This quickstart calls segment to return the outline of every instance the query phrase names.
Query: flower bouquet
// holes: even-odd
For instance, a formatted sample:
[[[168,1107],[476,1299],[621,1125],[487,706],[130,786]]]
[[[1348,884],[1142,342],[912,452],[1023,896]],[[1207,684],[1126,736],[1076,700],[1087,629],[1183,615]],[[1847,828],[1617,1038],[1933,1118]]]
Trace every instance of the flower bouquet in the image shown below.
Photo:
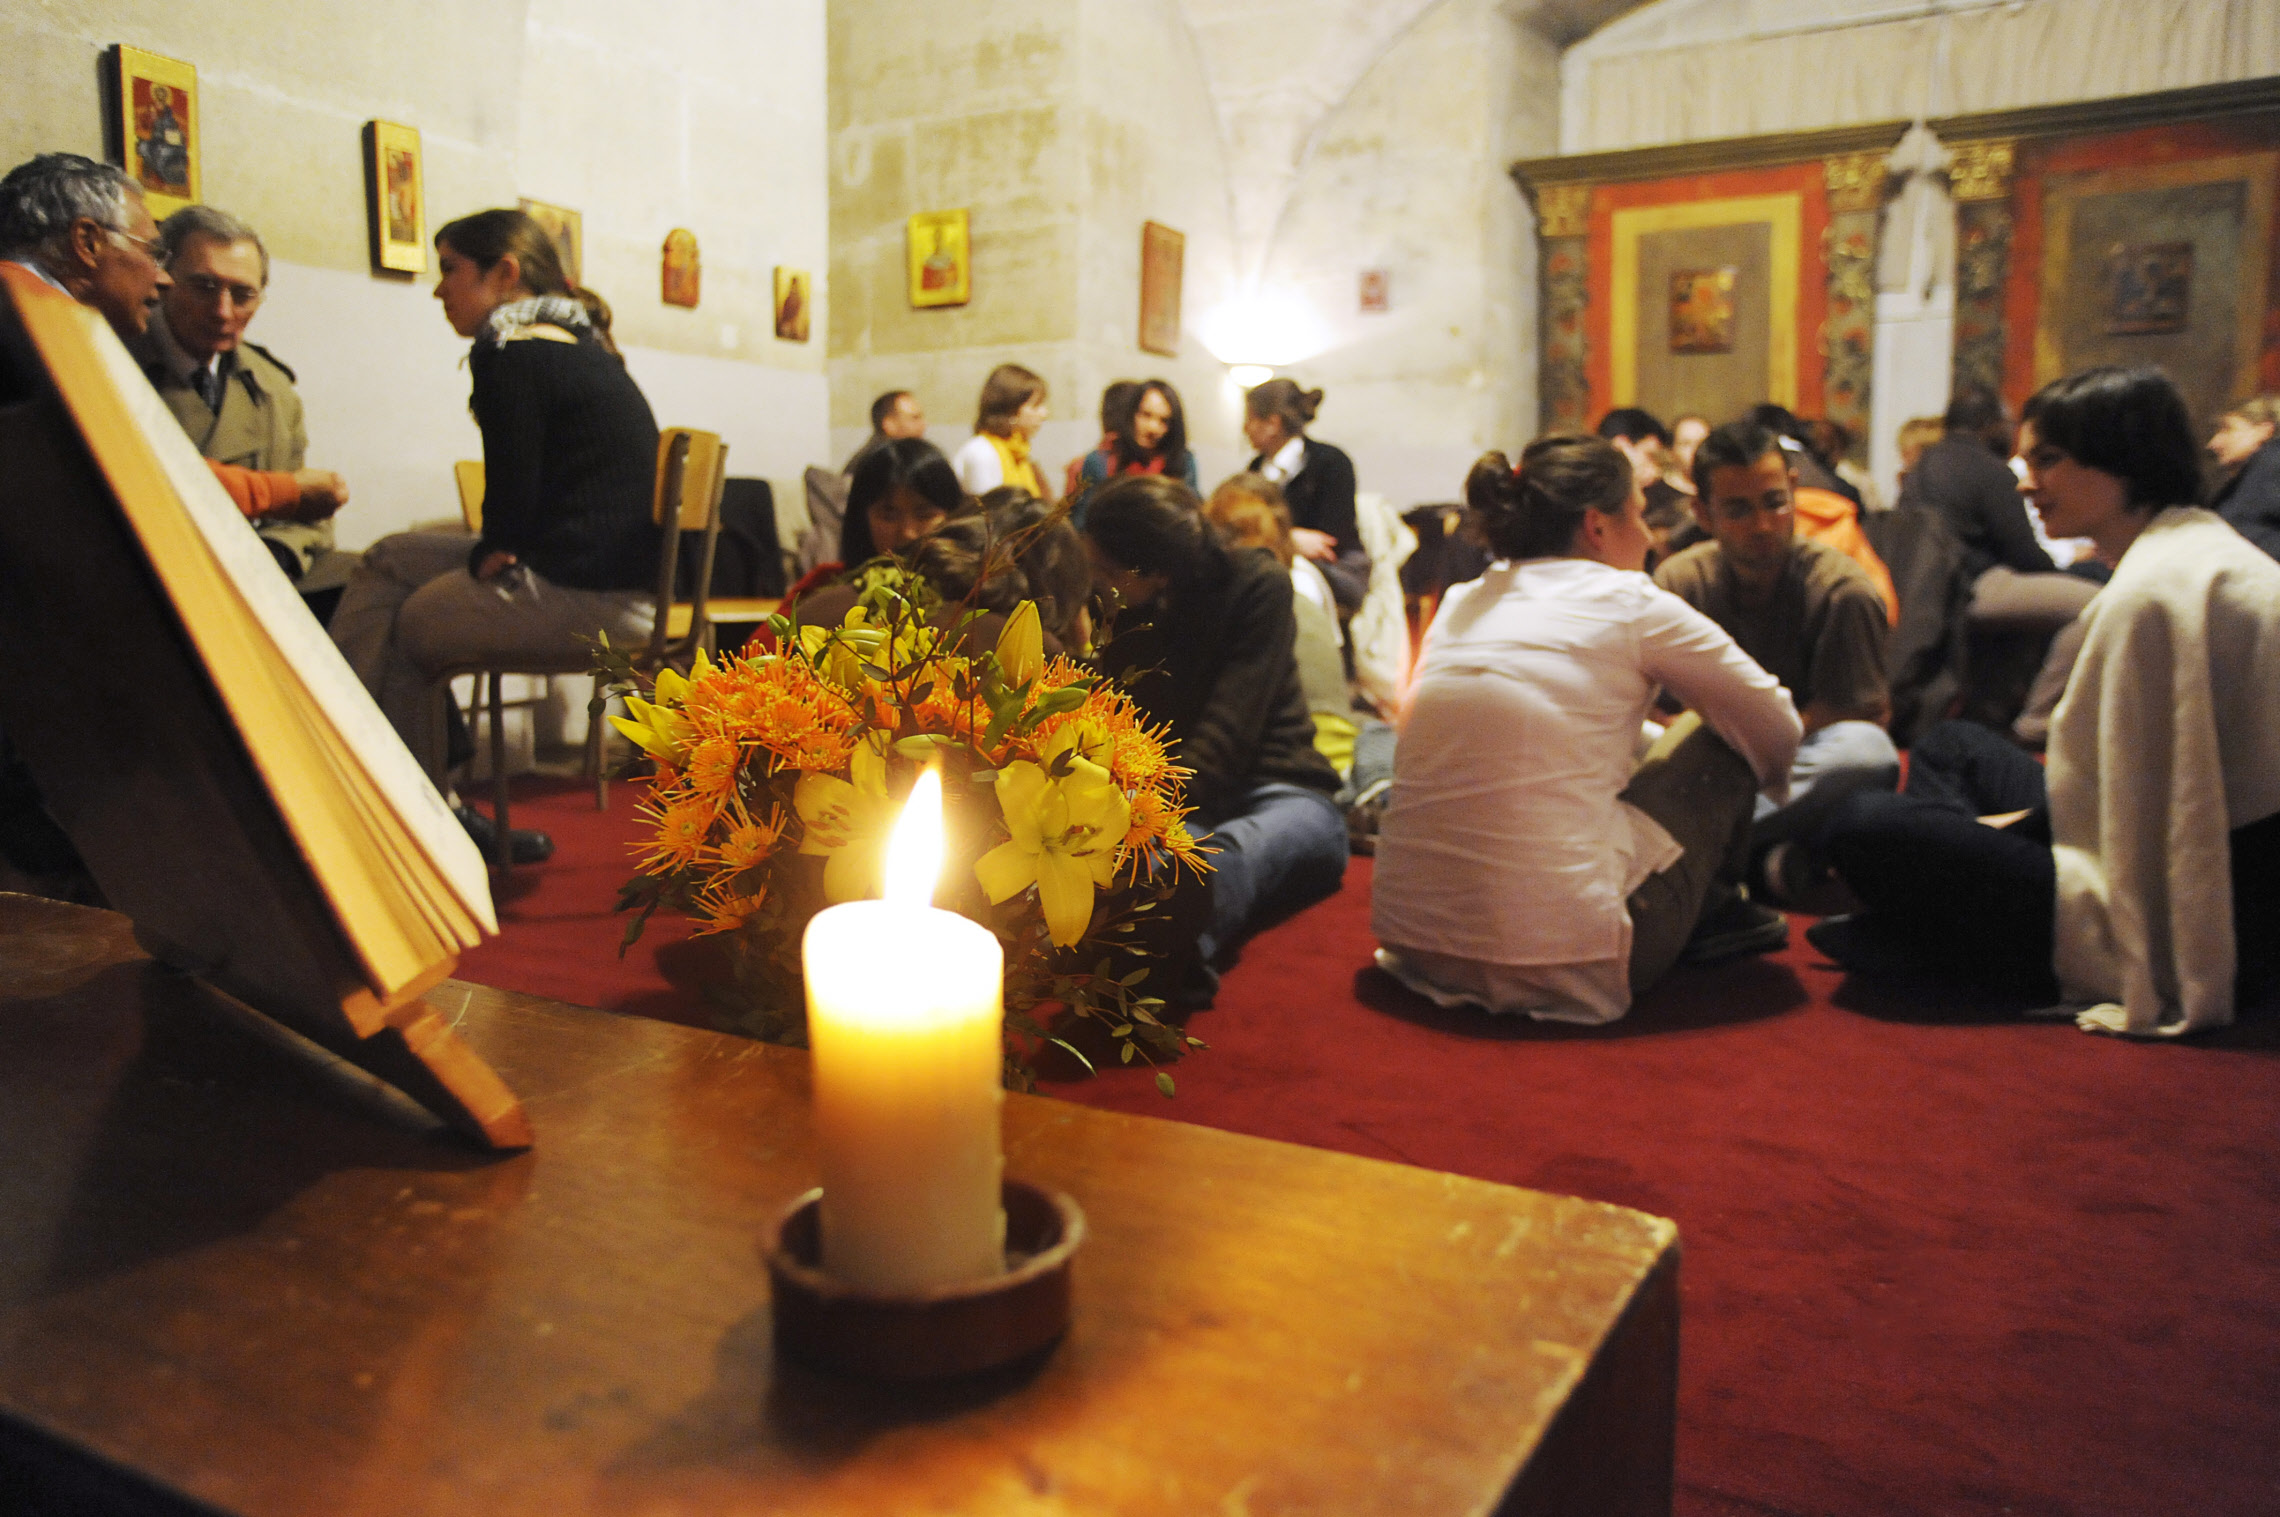
[[[842,627],[801,627],[773,617],[774,648],[714,661],[699,653],[687,678],[665,669],[645,688],[619,651],[602,644],[596,702],[622,693],[630,715],[610,719],[652,761],[639,872],[621,888],[620,908],[635,911],[623,941],[629,947],[659,907],[691,915],[699,933],[731,935],[736,989],[722,995],[732,1028],[774,1042],[805,1044],[801,941],[808,920],[825,905],[879,894],[887,833],[921,767],[941,768],[949,860],[934,902],[991,928],[1005,948],[1006,1083],[1030,1089],[1033,1057],[1051,1041],[1091,1068],[1088,1056],[1056,1030],[1066,1016],[1098,1021],[1122,1061],[1166,1065],[1200,1043],[1167,1023],[1150,977],[1147,920],[1168,902],[1181,873],[1210,867],[1184,824],[1183,771],[1115,682],[1064,657],[1045,658],[1037,606],[1022,601],[992,649],[974,653],[962,638],[981,613],[969,609],[947,631],[926,621],[939,603],[922,579],[873,567]]]

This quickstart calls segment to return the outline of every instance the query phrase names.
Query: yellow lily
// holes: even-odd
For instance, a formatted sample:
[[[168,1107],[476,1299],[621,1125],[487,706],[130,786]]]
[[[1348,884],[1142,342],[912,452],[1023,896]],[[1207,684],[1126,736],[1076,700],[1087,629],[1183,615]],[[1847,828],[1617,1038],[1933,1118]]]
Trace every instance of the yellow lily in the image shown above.
[[[886,842],[899,809],[887,793],[885,759],[873,742],[858,743],[851,758],[849,780],[814,772],[802,774],[794,788],[794,806],[803,824],[801,854],[827,857],[824,884],[826,898],[834,903],[876,896],[881,888]]]
[[[678,710],[629,695],[624,700],[631,717],[612,715],[609,719],[614,727],[643,750],[667,765],[679,768],[684,764],[691,730],[688,723]],[[658,689],[663,692],[670,669],[659,674]],[[672,675],[685,691],[687,683]]]
[[[1011,838],[985,855],[975,866],[976,877],[994,905],[1036,884],[1052,942],[1061,947],[1075,946],[1090,925],[1095,889],[1112,883],[1118,851],[1129,825],[1130,804],[1103,767],[1080,758],[1072,760],[1069,774],[1056,781],[1034,762],[1015,761],[997,773],[996,791]]]
[[[1034,601],[1024,600],[1015,608],[997,642],[995,652],[1004,678],[1009,685],[1017,687],[1036,678],[1043,668],[1044,658],[1040,614]]]
[[[1091,717],[1081,717],[1064,723],[1046,739],[1040,758],[1048,769],[1063,752],[1107,769],[1112,767],[1116,747],[1114,737],[1104,722]]]

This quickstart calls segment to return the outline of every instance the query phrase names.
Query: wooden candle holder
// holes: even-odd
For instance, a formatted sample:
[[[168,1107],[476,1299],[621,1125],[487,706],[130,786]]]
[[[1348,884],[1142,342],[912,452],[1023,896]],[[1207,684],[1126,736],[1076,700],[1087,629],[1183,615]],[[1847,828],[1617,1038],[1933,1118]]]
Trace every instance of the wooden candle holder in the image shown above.
[[[765,1254],[772,1283],[772,1312],[776,1350],[819,1368],[887,1381],[933,1380],[995,1368],[1047,1348],[1066,1332],[1070,1315],[1070,1261],[1085,1237],[1084,1213],[1068,1195],[1007,1179],[1002,1191],[1006,1222],[1006,1273],[909,1294],[874,1291],[846,1284],[821,1270],[820,1189],[809,1191],[786,1209]]]

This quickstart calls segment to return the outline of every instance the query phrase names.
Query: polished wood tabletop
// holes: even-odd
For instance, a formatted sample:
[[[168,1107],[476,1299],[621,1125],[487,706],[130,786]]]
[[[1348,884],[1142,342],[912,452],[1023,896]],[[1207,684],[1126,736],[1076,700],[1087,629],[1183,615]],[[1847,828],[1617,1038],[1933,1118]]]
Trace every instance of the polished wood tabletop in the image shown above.
[[[137,952],[123,918],[0,895],[0,1492],[46,1491],[58,1510],[218,1511],[252,1517],[820,1514],[1668,1512],[1677,1353],[1677,1241],[1672,1223],[1615,1207],[1030,1096],[1007,1100],[1007,1172],[1076,1196],[1088,1219],[1070,1334],[1042,1360],[957,1385],[894,1390],[775,1361],[760,1240],[770,1218],[814,1182],[804,1053],[453,982],[430,997],[524,1100],[537,1145],[511,1157],[475,1152],[348,1068],[294,1056]]]

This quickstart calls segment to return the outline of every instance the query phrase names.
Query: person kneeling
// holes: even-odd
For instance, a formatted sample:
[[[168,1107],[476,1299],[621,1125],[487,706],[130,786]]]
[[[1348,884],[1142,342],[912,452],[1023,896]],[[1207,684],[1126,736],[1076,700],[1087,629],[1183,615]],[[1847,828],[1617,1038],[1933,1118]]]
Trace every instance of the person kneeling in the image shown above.
[[[1211,857],[1208,917],[1193,945],[1205,966],[1224,960],[1244,934],[1270,918],[1335,893],[1341,884],[1348,852],[1344,818],[1332,799],[1340,780],[1318,751],[1294,653],[1296,630],[1291,576],[1265,550],[1226,548],[1208,525],[1193,490],[1162,475],[1132,475],[1108,482],[1090,498],[1084,531],[1097,589],[1110,591],[1118,603],[1096,662],[1121,677],[1151,723],[1161,723],[1178,743],[1173,759],[1190,770],[1191,827]],[[1208,1003],[1207,990],[1182,990],[1193,1002]]]
[[[1445,600],[1425,640],[1378,845],[1372,921],[1380,966],[1431,999],[1568,1022],[1610,1023],[1676,964],[1772,950],[1787,942],[1786,920],[1738,891],[1756,793],[1785,787],[1803,730],[1789,694],[1714,622],[1640,573],[1650,541],[1642,494],[1623,455],[1599,438],[1556,434],[1529,445],[1516,472],[1495,452],[1476,463],[1465,492],[1500,560]],[[1662,687],[1691,708],[1639,756],[1647,715]]]

